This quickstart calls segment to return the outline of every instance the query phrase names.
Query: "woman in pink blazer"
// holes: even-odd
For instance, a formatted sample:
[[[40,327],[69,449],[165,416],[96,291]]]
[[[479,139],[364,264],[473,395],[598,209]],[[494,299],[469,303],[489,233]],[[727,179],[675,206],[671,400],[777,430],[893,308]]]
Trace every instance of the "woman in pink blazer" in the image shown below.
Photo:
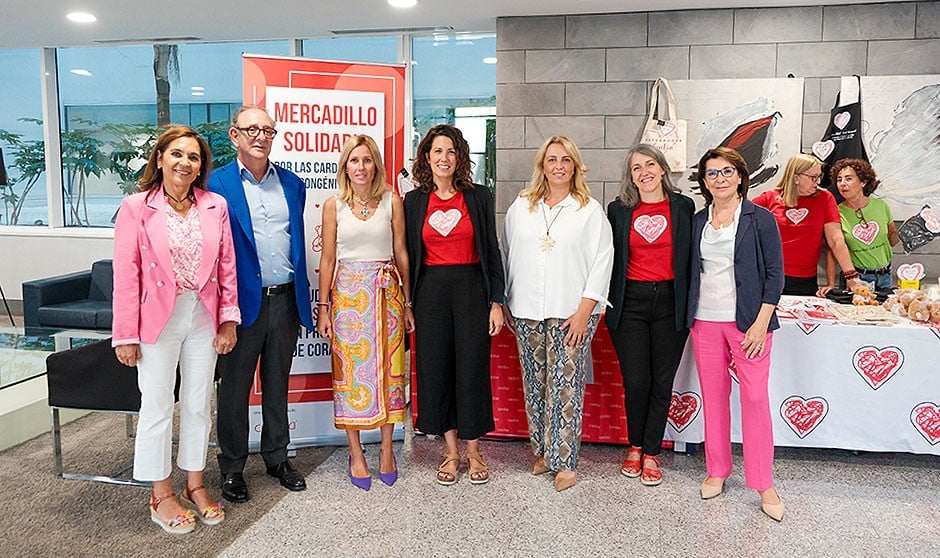
[[[197,519],[210,526],[224,520],[224,511],[205,489],[203,478],[211,420],[210,397],[217,354],[230,352],[236,341],[236,325],[240,323],[235,268],[235,258],[226,203],[222,197],[205,190],[211,166],[211,153],[205,140],[192,128],[177,126],[167,129],[158,139],[139,183],[139,192],[124,199],[115,224],[113,322],[113,344],[118,360],[129,366],[137,366],[141,403],[135,444],[134,479],[153,482],[150,504],[151,519],[169,533],[181,534],[193,531]],[[180,422],[178,466],[187,472],[187,483],[178,501],[170,477],[174,390],[177,366],[180,372]]]

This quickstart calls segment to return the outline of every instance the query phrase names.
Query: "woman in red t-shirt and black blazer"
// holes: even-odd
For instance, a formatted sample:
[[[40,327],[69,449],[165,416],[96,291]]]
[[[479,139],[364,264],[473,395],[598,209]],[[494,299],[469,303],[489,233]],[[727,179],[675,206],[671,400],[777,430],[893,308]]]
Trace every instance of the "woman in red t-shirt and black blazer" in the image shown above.
[[[624,383],[625,403],[630,445],[620,471],[629,478],[639,477],[644,485],[654,486],[663,482],[658,460],[663,438],[674,378],[687,340],[686,314],[691,246],[691,221],[695,206],[691,199],[679,193],[670,178],[668,164],[660,151],[651,145],[639,144],[627,152],[619,197],[608,205],[608,217],[612,226],[614,241],[614,264],[609,295],[611,307],[606,314],[606,320],[619,361]]]
[[[497,334],[503,326],[504,273],[496,235],[493,199],[487,188],[472,183],[469,146],[459,129],[450,125],[438,125],[431,128],[418,145],[412,172],[419,189],[408,193],[404,201],[407,246],[411,269],[412,298],[415,315],[418,429],[427,434],[443,435],[447,448],[436,476],[438,484],[449,485],[456,483],[460,458],[457,443],[458,438],[466,440],[469,479],[472,484],[483,484],[489,480],[489,471],[479,451],[479,438],[494,429],[490,383],[490,337]]]

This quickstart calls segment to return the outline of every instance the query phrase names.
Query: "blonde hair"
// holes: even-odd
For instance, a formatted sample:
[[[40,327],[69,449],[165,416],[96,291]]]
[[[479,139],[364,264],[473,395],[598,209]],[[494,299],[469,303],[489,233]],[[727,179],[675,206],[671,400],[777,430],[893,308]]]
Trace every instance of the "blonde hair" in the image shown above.
[[[536,154],[533,173],[529,186],[520,192],[519,196],[529,200],[531,212],[539,202],[548,196],[550,187],[543,170],[543,164],[548,147],[554,144],[561,145],[568,153],[574,162],[574,173],[571,180],[570,192],[578,200],[581,208],[586,206],[592,197],[584,176],[589,170],[584,164],[576,144],[569,138],[565,136],[552,136],[545,141]]]
[[[346,167],[352,152],[355,148],[363,145],[368,148],[374,163],[374,174],[370,190],[367,199],[381,199],[388,187],[385,181],[386,172],[381,154],[375,141],[369,135],[352,135],[343,146],[338,163],[337,176],[337,182],[339,186],[338,199],[350,206],[354,194],[351,183],[346,171]]]
[[[822,167],[822,162],[814,156],[809,154],[799,154],[792,156],[788,161],[783,176],[774,189],[780,192],[780,198],[782,203],[787,207],[796,207],[799,196],[796,180],[797,175],[802,174],[814,166],[818,165]]]

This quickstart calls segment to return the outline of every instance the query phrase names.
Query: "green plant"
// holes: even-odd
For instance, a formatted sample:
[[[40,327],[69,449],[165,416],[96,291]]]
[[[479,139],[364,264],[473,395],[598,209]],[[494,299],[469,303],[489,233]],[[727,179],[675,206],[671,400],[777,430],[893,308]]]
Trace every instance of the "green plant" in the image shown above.
[[[9,184],[0,187],[0,195],[4,208],[4,224],[17,225],[26,198],[45,170],[45,159],[44,142],[40,140],[25,140],[23,134],[15,133],[0,129],[0,141],[7,144],[11,158],[6,162],[11,170],[16,170],[19,174],[8,176]],[[20,121],[35,123],[41,127],[41,120],[30,118],[21,118]],[[22,184],[22,189],[18,194],[15,189]]]

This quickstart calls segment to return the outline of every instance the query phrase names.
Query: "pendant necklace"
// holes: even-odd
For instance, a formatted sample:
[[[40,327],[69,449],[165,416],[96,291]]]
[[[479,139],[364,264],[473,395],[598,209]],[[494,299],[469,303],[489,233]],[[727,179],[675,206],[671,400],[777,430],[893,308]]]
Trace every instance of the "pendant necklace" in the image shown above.
[[[543,221],[545,224],[546,229],[544,234],[539,237],[540,248],[542,252],[551,252],[555,244],[555,240],[550,236],[550,230],[564,208],[563,206],[559,206],[559,210],[549,222],[545,212],[545,205],[542,205],[542,213]]]
[[[184,207],[184,202],[191,198],[191,191],[185,196],[181,199],[176,198],[167,192],[164,187],[164,194],[167,199],[171,201],[173,206],[177,211],[182,211]]]
[[[363,208],[358,212],[364,217],[368,217],[370,213],[370,210],[367,205],[369,203],[373,200],[371,197],[366,200],[359,199],[357,196],[353,195],[353,200],[361,204]]]

